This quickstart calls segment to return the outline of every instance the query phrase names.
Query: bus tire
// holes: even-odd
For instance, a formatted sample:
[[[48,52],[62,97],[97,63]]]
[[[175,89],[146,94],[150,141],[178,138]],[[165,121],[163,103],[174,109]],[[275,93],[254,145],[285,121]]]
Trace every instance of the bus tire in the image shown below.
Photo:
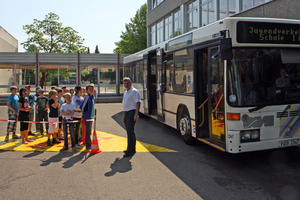
[[[194,145],[195,143],[195,139],[191,134],[191,121],[188,113],[189,112],[184,109],[181,113],[180,111],[177,122],[177,129],[182,137],[185,143],[189,145]]]

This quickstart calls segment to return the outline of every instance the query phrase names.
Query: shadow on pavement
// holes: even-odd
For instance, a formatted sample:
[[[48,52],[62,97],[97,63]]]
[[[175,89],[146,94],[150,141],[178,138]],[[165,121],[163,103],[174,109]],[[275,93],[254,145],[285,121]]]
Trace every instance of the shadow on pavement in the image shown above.
[[[68,160],[63,163],[63,168],[70,168],[76,164],[78,162],[82,160],[87,156],[87,152],[81,152],[77,155],[72,157]]]
[[[35,151],[33,152],[32,152],[28,154],[23,156],[25,158],[29,158],[40,155],[44,153],[43,151]]]
[[[124,157],[126,158],[122,157],[124,158],[119,159],[121,158],[116,158],[115,161],[111,164],[110,169],[111,167],[111,171],[107,172],[104,174],[106,177],[110,177],[115,175],[117,173],[125,173],[131,170],[132,170],[131,158],[129,157]]]
[[[160,146],[178,151],[175,153],[167,153],[151,152],[155,157],[171,171],[204,199],[240,200],[241,199],[300,199],[300,194],[298,186],[300,181],[300,173],[298,173],[300,166],[300,148],[298,147],[238,154],[231,154],[222,152],[202,143],[198,142],[193,146],[185,145],[180,136],[178,135],[176,130],[148,117],[142,117],[136,124],[135,129],[137,140],[143,142]],[[122,113],[118,113],[111,117],[124,129],[121,119]],[[115,174],[113,169],[108,175]]]
[[[42,166],[47,166],[52,163],[56,163],[62,161],[63,158],[70,157],[76,153],[70,152],[62,152],[64,153],[59,153],[53,156],[46,160],[42,161],[43,162],[39,165]]]

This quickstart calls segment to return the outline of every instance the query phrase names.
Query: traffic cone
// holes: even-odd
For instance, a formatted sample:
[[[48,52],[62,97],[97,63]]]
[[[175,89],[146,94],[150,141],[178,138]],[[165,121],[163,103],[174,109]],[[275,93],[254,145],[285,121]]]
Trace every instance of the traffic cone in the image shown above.
[[[103,152],[99,149],[98,141],[96,133],[96,130],[94,130],[92,143],[91,148],[92,149],[88,152],[91,154],[95,154]]]

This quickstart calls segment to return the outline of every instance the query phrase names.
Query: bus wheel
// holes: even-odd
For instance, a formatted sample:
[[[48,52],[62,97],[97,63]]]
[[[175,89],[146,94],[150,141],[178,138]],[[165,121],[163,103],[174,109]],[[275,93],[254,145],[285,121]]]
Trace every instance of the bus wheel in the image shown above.
[[[195,137],[194,139],[191,135],[191,122],[189,116],[185,113],[179,117],[178,125],[178,129],[183,139],[186,144],[191,145],[195,144]]]

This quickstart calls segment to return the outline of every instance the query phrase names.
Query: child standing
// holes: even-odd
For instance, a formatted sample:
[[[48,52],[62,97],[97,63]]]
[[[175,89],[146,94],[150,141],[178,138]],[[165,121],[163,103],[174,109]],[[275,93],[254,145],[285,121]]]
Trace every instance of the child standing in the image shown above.
[[[29,111],[33,110],[31,109],[33,108],[29,106],[29,102],[26,96],[26,89],[24,88],[22,88],[19,93],[20,98],[19,101],[19,114],[18,119],[23,122],[20,123],[20,128],[21,134],[22,144],[25,144],[32,141],[28,139],[28,131]]]
[[[85,141],[86,143],[86,149],[89,150],[91,149],[91,139],[90,135],[91,135],[93,119],[94,119],[95,110],[94,105],[95,107],[95,95],[94,84],[89,84],[86,88],[88,94],[85,97],[80,107],[83,113],[83,117],[84,123],[86,127]]]
[[[32,93],[31,95],[31,87],[30,85],[26,85],[25,87],[26,91],[26,97],[27,97],[29,102],[29,106],[33,108],[34,107],[35,97]],[[32,123],[29,123],[28,126],[28,135],[34,136],[35,134],[32,133]],[[29,111],[29,121],[33,121],[34,117],[34,111],[33,109]]]
[[[48,138],[47,145],[49,146],[60,143],[61,142],[57,139],[58,127],[58,113],[60,106],[59,101],[58,103],[57,91],[55,90],[51,90],[49,93],[49,105],[50,109],[49,118],[49,123]],[[50,140],[52,134],[52,144]]]
[[[11,131],[13,135],[12,138],[15,139],[20,139],[16,134],[16,129],[17,125],[16,121],[18,117],[18,106],[19,98],[16,93],[17,93],[17,87],[15,86],[11,86],[10,88],[11,94],[9,95],[7,104],[8,108],[8,119],[13,121],[9,121],[7,127],[7,135],[5,139],[5,143],[9,141],[9,134]]]
[[[80,106],[84,99],[83,98],[81,95],[82,95],[82,88],[80,86],[76,86],[75,89],[75,94],[72,99],[72,104],[74,104],[75,108],[74,116],[73,117],[74,121],[77,121],[74,124],[74,139],[77,146],[79,142],[80,129],[80,125],[81,123],[82,113],[80,107]]]
[[[65,104],[65,98],[64,100],[63,94],[64,94],[62,89],[59,88],[56,90],[58,94],[58,101],[60,105],[61,107],[64,102]],[[62,125],[62,117],[60,111],[59,114],[59,118],[58,133],[58,138],[59,140],[63,140],[62,135],[61,137]]]
[[[36,120],[40,122],[48,122],[48,112],[49,108],[48,103],[48,98],[44,96],[44,90],[40,88],[37,91],[38,96],[36,100]],[[37,123],[37,132],[38,130],[43,137],[44,128],[44,125],[41,123]],[[50,124],[46,123],[46,131],[48,134],[49,125]]]
[[[64,103],[61,107],[60,112],[62,116],[63,120],[63,124],[64,142],[64,146],[62,150],[63,151],[68,150],[68,131],[69,131],[71,139],[71,141],[72,149],[74,150],[76,146],[74,135],[74,127],[73,118],[75,107],[74,103],[73,105],[72,102],[72,98],[70,93],[69,93],[64,94],[64,95],[66,103]]]

